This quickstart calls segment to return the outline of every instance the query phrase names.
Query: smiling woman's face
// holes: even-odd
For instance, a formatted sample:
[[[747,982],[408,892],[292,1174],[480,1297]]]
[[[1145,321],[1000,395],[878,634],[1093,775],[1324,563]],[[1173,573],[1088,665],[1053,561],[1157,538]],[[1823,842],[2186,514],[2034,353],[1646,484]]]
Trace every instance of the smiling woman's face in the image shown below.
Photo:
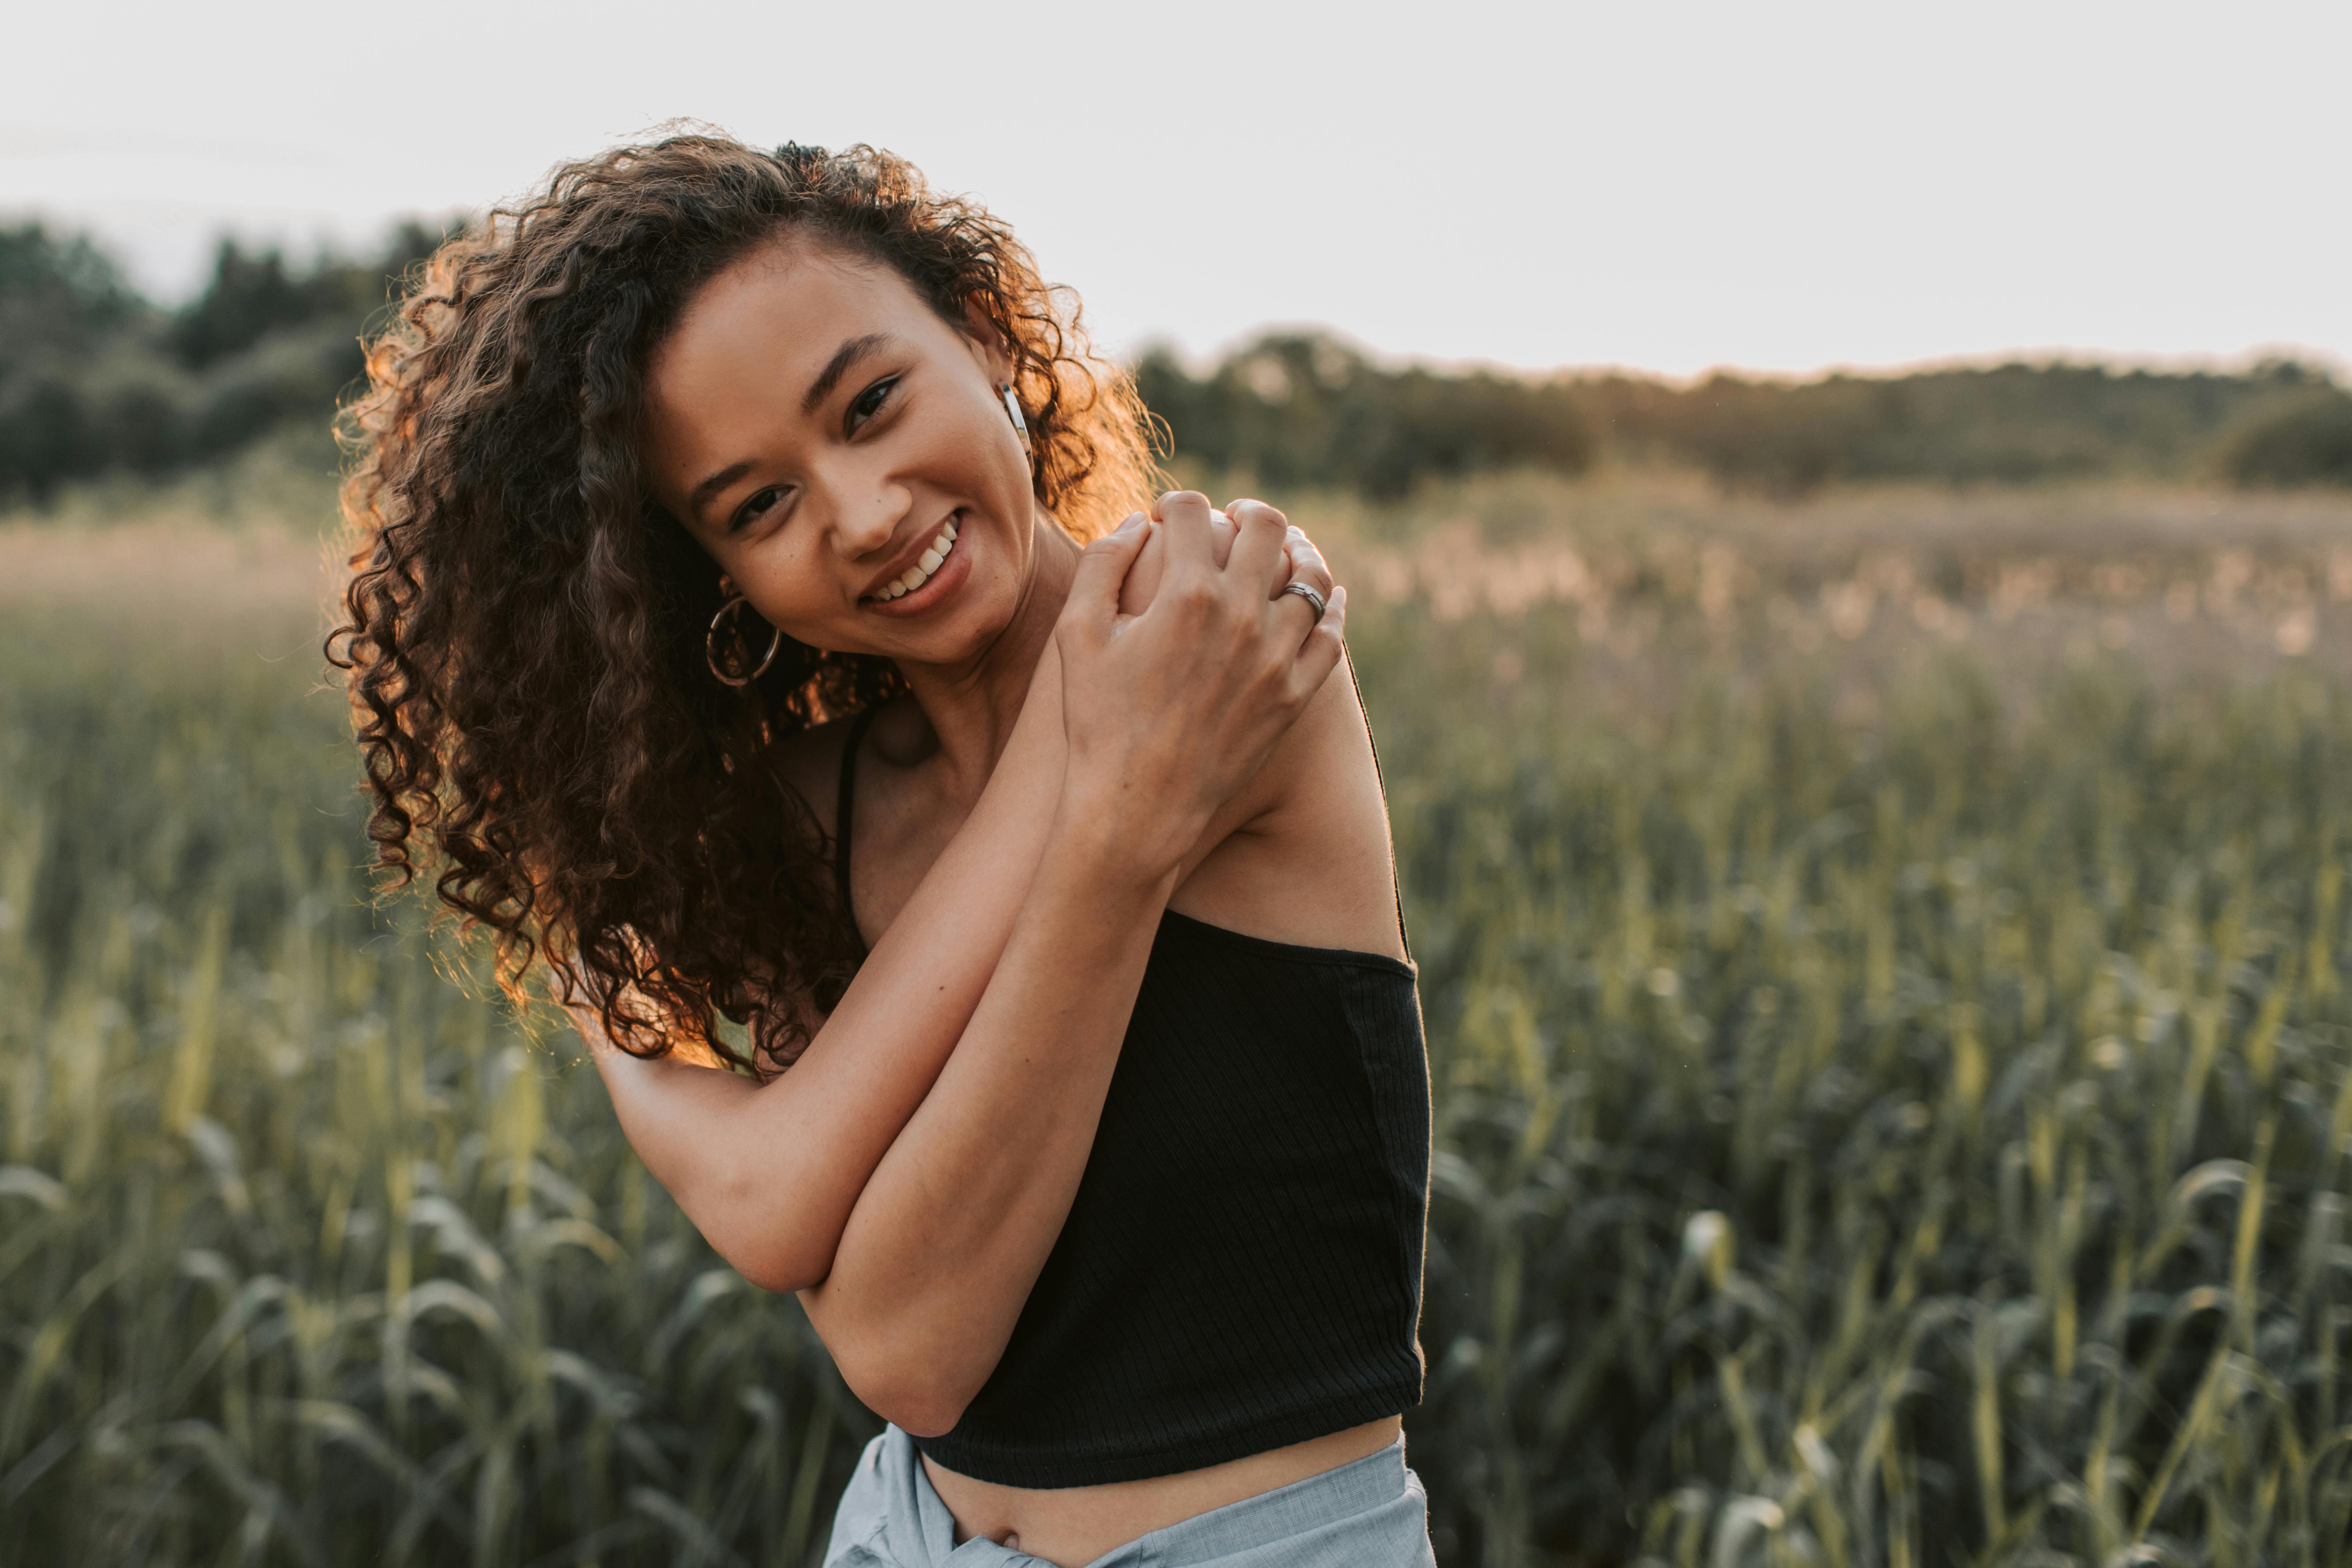
[[[830,650],[883,655],[906,662],[955,666],[977,656],[1009,624],[1034,567],[1039,520],[1027,460],[996,389],[1010,373],[1003,350],[942,321],[894,270],[789,237],[738,262],[699,289],[649,367],[646,468],[659,501],[689,530],[761,616],[803,644]]]

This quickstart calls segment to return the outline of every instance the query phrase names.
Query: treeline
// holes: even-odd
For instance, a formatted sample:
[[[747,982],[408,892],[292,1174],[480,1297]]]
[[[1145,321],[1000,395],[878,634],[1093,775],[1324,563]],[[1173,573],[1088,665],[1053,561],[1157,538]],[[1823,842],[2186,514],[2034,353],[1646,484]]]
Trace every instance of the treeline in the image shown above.
[[[1196,379],[1168,351],[1147,351],[1135,367],[1145,403],[1168,426],[1176,458],[1248,475],[1272,491],[1346,486],[1382,499],[1404,495],[1423,479],[1507,467],[1535,467],[1574,474],[1590,468],[1599,449],[1580,384],[1568,380],[1537,381],[1483,373],[1444,374],[1423,368],[1382,369],[1328,335],[1280,334],[1263,337]]]
[[[1937,370],[1885,377],[1839,375],[1796,383],[1717,375],[1690,386],[1620,374],[1534,377],[1382,365],[1328,334],[1276,333],[1259,338],[1197,376],[1168,351],[1146,352],[1136,366],[1147,403],[1166,424],[1176,458],[1286,491],[1341,487],[1381,500],[1401,498],[1426,480],[1510,467],[1579,474],[1603,458],[1701,469],[1728,486],[1786,493],[1845,480],[2020,483],[2081,477],[2224,480],[2246,486],[2352,485],[2352,396],[2320,372],[2288,360],[2242,373],[2158,373],[2074,363]],[[441,237],[418,224],[403,226],[377,257],[290,266],[280,252],[222,243],[205,290],[174,310],[142,300],[99,247],[34,224],[0,231],[0,500],[44,500],[66,481],[116,472],[157,476],[221,458],[292,420],[323,430],[338,396],[361,375],[360,337],[387,310],[404,275]]]
[[[44,500],[63,482],[114,472],[157,477],[223,458],[291,420],[324,428],[339,396],[362,372],[360,335],[386,309],[402,273],[440,242],[440,235],[413,222],[397,228],[380,256],[362,259],[331,257],[298,268],[275,249],[249,250],[224,240],[204,291],[179,310],[162,310],[132,289],[113,260],[86,238],[58,237],[37,223],[0,230],[0,498]]]
[[[1719,375],[1687,389],[1620,376],[1585,384],[1585,405],[1621,452],[1701,468],[1729,485],[1802,491],[1832,481],[1912,479],[1962,484],[2099,477],[2226,480],[2248,487],[2352,482],[2352,398],[2316,371],[2292,361],[2270,361],[2244,374],[2151,372],[2063,363],[1930,371],[1890,378],[1837,375],[1791,385]]]
[[[1176,455],[1215,469],[1250,473],[1271,489],[1338,484],[1382,499],[1400,497],[1423,479],[1517,465],[1579,474],[1601,456],[1702,469],[1729,486],[1790,493],[1841,480],[1910,479],[1957,484],[2102,477],[2225,480],[2250,487],[2352,482],[2352,397],[2317,371],[2292,361],[2269,361],[2244,374],[2148,372],[2076,363],[1937,370],[1888,377],[1838,375],[1795,384],[1718,374],[1688,387],[1621,374],[1522,378],[1383,367],[1328,336],[1281,333],[1258,339],[1197,377],[1164,349],[1146,353],[1138,367],[1147,402],[1169,425]]]

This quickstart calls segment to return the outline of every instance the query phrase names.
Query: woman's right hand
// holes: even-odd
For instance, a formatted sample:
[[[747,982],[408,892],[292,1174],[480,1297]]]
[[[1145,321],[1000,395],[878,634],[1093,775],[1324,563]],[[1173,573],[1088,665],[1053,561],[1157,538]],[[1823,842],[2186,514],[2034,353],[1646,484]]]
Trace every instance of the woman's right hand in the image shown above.
[[[1277,592],[1291,573],[1285,519],[1265,506],[1237,507],[1231,552],[1222,564],[1215,559],[1209,501],[1197,492],[1177,491],[1163,496],[1153,508],[1166,548],[1165,574],[1141,615],[1119,614],[1120,587],[1150,533],[1140,512],[1086,550],[1056,629],[1068,760],[1064,783],[1065,830],[1084,830],[1120,864],[1152,880],[1173,874],[1217,813],[1246,784],[1334,668],[1341,654],[1346,592],[1336,587],[1319,621],[1305,596]]]

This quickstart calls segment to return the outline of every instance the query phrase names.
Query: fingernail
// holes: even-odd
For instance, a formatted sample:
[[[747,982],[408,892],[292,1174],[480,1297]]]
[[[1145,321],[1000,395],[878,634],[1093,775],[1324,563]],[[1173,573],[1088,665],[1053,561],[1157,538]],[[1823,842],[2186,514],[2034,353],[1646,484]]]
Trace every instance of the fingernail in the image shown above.
[[[1144,513],[1137,511],[1126,518],[1114,531],[1114,537],[1133,534],[1143,526],[1147,521]]]

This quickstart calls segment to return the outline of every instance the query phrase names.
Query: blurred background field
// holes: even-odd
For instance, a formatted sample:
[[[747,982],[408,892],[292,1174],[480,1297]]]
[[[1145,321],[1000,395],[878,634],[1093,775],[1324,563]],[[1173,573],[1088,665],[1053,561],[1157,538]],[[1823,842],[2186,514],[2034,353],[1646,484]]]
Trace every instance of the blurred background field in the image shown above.
[[[1374,362],[1332,337],[1286,333],[1200,366],[1155,351],[1138,368],[1186,479],[1286,504],[1356,590],[1350,642],[1383,750],[1439,1111],[1427,1300],[1428,1400],[1407,1422],[1444,1564],[2331,1563],[2352,1557],[2351,1013],[2342,978],[2352,722],[2352,397],[2312,364],[2163,374],[2052,363],[1789,381],[1446,374]],[[97,249],[31,225],[0,235],[0,1503],[7,1562],[188,1564],[806,1564],[871,1418],[845,1390],[792,1300],[763,1298],[719,1263],[638,1167],[564,1032],[510,1014],[415,902],[372,905],[343,710],[317,656],[332,567],[331,405],[389,282],[432,237],[406,230],[364,262],[223,247],[205,291],[171,310],[141,300]]]
[[[1573,477],[1530,467],[1283,495],[1362,593],[1350,636],[1386,763],[1440,1112],[1425,1320],[1429,1398],[1408,1425],[1444,1563],[2336,1563],[2352,1533],[2352,1243],[2344,1236],[2352,1029],[2341,976],[2352,661],[2352,495],[2110,478],[1994,488],[1831,481],[1801,494],[1610,458]],[[0,1516],[26,1563],[806,1563],[870,1418],[846,1393],[791,1300],[761,1297],[719,1262],[640,1170],[565,1037],[520,1026],[411,906],[369,905],[351,751],[316,656],[328,499],[313,438],[292,434],[165,481],[83,480],[0,522]]]

